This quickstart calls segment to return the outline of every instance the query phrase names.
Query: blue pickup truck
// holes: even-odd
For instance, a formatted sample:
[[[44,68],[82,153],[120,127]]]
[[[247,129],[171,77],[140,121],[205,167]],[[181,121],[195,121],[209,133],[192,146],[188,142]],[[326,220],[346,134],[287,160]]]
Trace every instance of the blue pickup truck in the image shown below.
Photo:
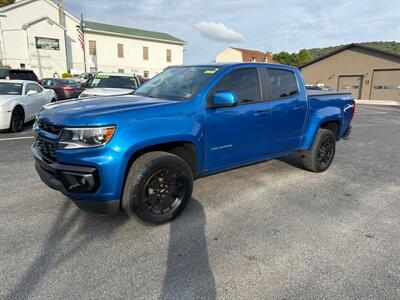
[[[172,220],[182,212],[190,200],[194,179],[230,169],[283,156],[296,155],[306,169],[315,172],[322,172],[328,169],[335,155],[335,143],[349,135],[355,104],[350,94],[314,92],[308,95],[298,68],[281,65],[260,63],[230,63],[171,67],[138,88],[134,95],[110,97],[68,100],[46,105],[37,116],[34,126],[35,141],[32,147],[36,169],[43,182],[71,198],[82,209],[104,214],[113,214],[121,211],[146,223],[158,224]]]

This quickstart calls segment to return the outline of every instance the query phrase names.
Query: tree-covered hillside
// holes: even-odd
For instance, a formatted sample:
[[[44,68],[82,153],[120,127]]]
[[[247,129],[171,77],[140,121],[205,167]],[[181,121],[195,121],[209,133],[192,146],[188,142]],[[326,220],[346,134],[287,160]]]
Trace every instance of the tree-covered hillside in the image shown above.
[[[392,42],[385,42],[379,41],[381,42],[368,42],[358,43],[360,44],[369,47],[374,48],[388,52],[400,55],[400,43],[398,42],[390,41]],[[321,48],[317,48],[309,49],[310,53],[315,57],[318,57],[326,54],[343,46],[345,45],[340,45],[338,46]]]
[[[300,66],[308,62],[313,59],[326,54],[339,48],[345,45],[337,45],[339,46],[334,46],[322,48],[303,49],[296,53],[280,52],[273,55],[274,60],[280,63],[285,64],[296,66]],[[400,43],[393,41],[386,42],[380,41],[373,42],[364,42],[359,44],[373,48],[374,48],[400,55]]]

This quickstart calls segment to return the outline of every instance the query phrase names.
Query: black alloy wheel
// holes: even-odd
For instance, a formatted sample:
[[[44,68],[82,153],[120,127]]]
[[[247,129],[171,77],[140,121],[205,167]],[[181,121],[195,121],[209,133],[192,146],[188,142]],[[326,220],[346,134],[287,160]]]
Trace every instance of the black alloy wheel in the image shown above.
[[[18,132],[22,130],[24,125],[24,114],[21,108],[17,107],[16,107],[13,112],[12,114],[10,128],[11,132]]]
[[[142,195],[143,199],[147,208],[151,213],[158,214],[164,214],[171,210],[175,209],[180,203],[183,197],[187,192],[188,186],[184,184],[185,180],[177,170],[169,169],[163,169],[154,173],[148,180],[144,187]]]
[[[319,163],[319,167],[322,169],[326,169],[327,166],[329,166],[333,157],[334,148],[334,144],[335,142],[332,136],[326,136],[321,142],[318,149],[317,158]]]
[[[129,217],[135,218],[146,224],[160,224],[171,221],[179,215],[185,208],[190,201],[193,185],[193,175],[192,171],[185,160],[171,153],[158,151],[154,151],[142,155],[135,160],[129,170],[125,184],[122,200],[122,208]]]
[[[303,151],[299,152],[300,160],[304,168],[310,171],[315,172],[323,172],[327,170],[330,166],[333,161],[335,154],[336,140],[336,136],[330,129],[320,128],[318,131],[313,144],[311,148]]]

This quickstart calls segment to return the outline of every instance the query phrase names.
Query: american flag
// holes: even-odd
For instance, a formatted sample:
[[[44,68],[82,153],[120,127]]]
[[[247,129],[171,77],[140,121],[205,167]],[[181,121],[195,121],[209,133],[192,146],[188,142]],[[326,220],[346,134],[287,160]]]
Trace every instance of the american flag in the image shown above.
[[[84,49],[84,34],[83,27],[84,29],[83,24],[83,16],[81,16],[80,26],[77,28],[78,34],[78,39],[81,45],[82,49]]]

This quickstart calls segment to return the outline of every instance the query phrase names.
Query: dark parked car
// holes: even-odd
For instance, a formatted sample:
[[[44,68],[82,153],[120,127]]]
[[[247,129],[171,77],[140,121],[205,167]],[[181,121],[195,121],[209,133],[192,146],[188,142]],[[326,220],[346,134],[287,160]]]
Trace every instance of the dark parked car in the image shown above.
[[[0,79],[22,80],[28,80],[38,82],[38,78],[35,73],[31,70],[23,69],[18,69],[0,68]]]
[[[47,78],[41,80],[41,83],[44,88],[49,89],[53,89],[55,92],[57,96],[57,100],[63,100],[73,98],[77,98],[84,89],[85,88],[81,87],[80,83],[74,80],[70,79]]]

